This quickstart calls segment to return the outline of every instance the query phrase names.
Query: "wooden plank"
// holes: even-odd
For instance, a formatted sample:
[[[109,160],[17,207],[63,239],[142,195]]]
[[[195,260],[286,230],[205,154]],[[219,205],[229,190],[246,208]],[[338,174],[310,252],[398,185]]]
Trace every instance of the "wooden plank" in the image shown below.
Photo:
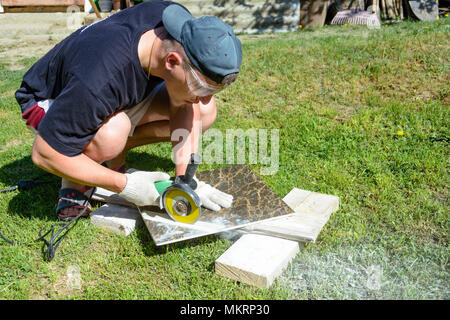
[[[335,196],[322,194],[295,188],[283,199],[296,213],[293,215],[273,219],[269,221],[265,221],[243,228],[243,231],[279,237],[286,239],[304,242],[315,242],[321,231],[333,212],[339,209],[339,198]]]
[[[305,201],[307,197],[309,197],[312,193],[311,191],[294,188],[283,198],[283,200],[291,209],[295,211],[298,206]]]
[[[323,26],[325,22],[328,7],[330,1],[304,0],[306,1],[300,1],[301,5],[300,16],[300,25],[302,25],[302,28],[314,27],[319,26]]]
[[[5,6],[4,8],[4,12],[7,13],[42,13],[47,12],[45,13],[58,12],[67,12],[67,8],[69,8],[69,6]],[[79,6],[81,12],[85,11],[84,10],[84,6]]]
[[[292,188],[294,189],[289,193],[283,199],[294,211],[301,212],[309,212],[319,214],[323,213],[325,211],[330,210],[333,212],[337,210],[339,206],[339,197],[331,195],[323,194],[315,192],[311,192],[305,197],[305,192],[309,192],[308,191],[296,188]]]
[[[89,0],[91,6],[94,11],[95,15],[96,13],[97,18],[100,18],[101,20],[102,17],[97,7],[94,2],[94,0]]]
[[[85,0],[1,0],[2,6],[57,6],[68,6],[73,5],[84,6],[85,2]]]
[[[215,261],[215,272],[230,279],[263,288],[269,288],[277,277],[279,276],[299,251],[299,247],[298,242],[268,236],[253,234],[245,234]]]

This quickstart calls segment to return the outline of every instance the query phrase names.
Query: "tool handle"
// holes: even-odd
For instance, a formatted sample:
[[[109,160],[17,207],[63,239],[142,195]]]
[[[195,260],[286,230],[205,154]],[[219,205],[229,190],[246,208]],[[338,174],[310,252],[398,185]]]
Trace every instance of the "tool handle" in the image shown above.
[[[96,15],[99,19],[102,19],[102,17],[94,1],[95,0],[89,0],[90,3],[92,8],[94,11]]]
[[[163,191],[171,185],[173,184],[173,181],[171,180],[164,180],[162,181],[158,181],[154,183],[156,189],[160,195],[164,192]]]
[[[186,170],[185,175],[175,177],[175,181],[169,180],[158,181],[154,183],[155,187],[160,195],[164,192],[164,190],[173,184],[177,184],[181,182],[187,184],[194,190],[196,189],[197,185],[193,178],[199,165],[201,161],[201,156],[197,154],[193,153],[190,157],[190,161],[188,165]]]
[[[186,184],[190,184],[195,174],[202,159],[201,160],[201,156],[195,153],[192,153],[190,157],[190,161],[186,169],[185,176],[184,174],[183,180]]]

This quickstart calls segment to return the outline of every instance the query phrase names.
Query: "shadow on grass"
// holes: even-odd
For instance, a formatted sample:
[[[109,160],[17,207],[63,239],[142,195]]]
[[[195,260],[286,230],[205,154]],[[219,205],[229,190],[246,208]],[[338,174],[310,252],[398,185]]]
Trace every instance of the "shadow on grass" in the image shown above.
[[[29,180],[36,179],[45,183],[28,190],[16,191],[11,191],[17,193],[8,203],[8,213],[12,213],[16,214],[22,218],[37,218],[45,220],[57,220],[55,212],[58,197],[58,193],[60,186],[60,178],[44,171],[33,164],[30,156],[26,156],[10,163],[0,168],[0,181],[6,186],[14,186],[18,184],[20,180]],[[130,151],[127,156],[128,161],[128,165],[143,170],[157,170],[168,171],[173,170],[174,166],[170,158],[164,158],[143,152]],[[93,202],[93,205],[98,204]]]
[[[35,166],[32,161],[30,156],[26,156],[10,163],[0,168],[0,181],[6,186],[15,186],[19,184],[19,181],[32,180],[44,182],[30,189],[18,191],[10,191],[16,193],[8,203],[8,213],[12,213],[16,214],[22,218],[38,218],[47,220],[56,218],[54,212],[56,201],[56,197],[59,187],[59,178],[48,173]],[[4,195],[6,198],[6,193],[2,193],[0,197]]]
[[[128,167],[132,167],[137,169],[151,171],[159,171],[168,172],[174,169],[175,166],[170,157],[165,158],[142,151],[133,151],[133,150],[127,153],[127,163]]]

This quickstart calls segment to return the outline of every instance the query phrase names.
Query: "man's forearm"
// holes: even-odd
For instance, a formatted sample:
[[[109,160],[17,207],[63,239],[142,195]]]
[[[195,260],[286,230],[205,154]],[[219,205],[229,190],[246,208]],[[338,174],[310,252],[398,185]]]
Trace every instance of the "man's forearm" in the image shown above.
[[[109,169],[97,163],[85,155],[81,154],[77,156],[71,157],[66,156],[58,152],[48,145],[40,135],[37,135],[34,142],[32,153],[33,162],[42,169],[58,176],[80,184],[92,186],[98,186],[117,193],[120,193],[126,185],[127,180],[125,175]]]
[[[186,106],[182,113],[180,109],[171,116],[171,135],[173,151],[173,155],[175,164],[175,175],[184,175],[189,161],[190,154],[198,152],[198,145],[200,136],[202,132],[199,106],[198,105]]]

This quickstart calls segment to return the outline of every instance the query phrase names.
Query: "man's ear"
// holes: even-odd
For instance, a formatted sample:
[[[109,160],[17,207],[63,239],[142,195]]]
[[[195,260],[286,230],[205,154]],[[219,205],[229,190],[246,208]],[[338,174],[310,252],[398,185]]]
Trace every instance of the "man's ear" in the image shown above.
[[[177,52],[169,52],[165,60],[165,65],[167,70],[171,71],[177,66],[182,64],[183,60],[181,55]]]

